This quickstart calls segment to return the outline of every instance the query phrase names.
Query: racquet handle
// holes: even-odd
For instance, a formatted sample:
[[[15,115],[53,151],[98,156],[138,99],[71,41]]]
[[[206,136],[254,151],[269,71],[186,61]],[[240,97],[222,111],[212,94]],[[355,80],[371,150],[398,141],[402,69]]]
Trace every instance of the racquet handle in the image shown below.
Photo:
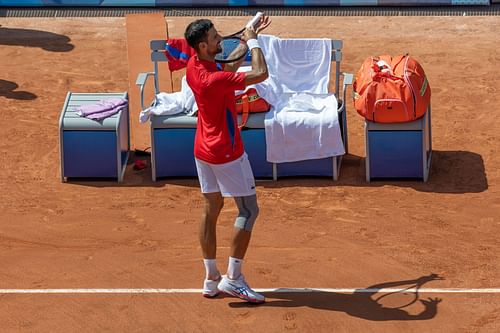
[[[254,27],[258,23],[260,19],[263,14],[262,12],[257,12],[257,14],[249,21],[245,27],[247,28]]]

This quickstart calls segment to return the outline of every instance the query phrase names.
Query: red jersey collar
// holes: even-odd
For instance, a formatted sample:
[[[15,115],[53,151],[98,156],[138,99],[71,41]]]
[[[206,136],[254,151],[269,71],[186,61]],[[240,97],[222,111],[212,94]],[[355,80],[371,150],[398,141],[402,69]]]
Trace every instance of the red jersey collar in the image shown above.
[[[217,70],[217,64],[215,61],[211,61],[200,59],[196,54],[196,61],[198,62],[206,68],[210,70]]]

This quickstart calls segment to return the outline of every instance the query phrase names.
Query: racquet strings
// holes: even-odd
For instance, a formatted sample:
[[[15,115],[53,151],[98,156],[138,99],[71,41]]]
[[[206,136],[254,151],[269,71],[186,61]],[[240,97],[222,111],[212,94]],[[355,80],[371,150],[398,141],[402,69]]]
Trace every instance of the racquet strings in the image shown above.
[[[215,58],[215,61],[221,63],[231,63],[242,59],[248,56],[249,58],[249,53],[248,46],[240,39],[237,34],[235,34],[224,37],[221,43],[222,52],[218,53]]]

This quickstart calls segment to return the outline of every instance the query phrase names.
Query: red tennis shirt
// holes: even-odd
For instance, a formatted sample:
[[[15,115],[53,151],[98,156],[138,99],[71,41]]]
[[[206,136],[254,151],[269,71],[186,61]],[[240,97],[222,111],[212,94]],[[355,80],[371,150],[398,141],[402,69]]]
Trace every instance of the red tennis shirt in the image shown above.
[[[194,155],[197,159],[214,164],[221,164],[235,160],[243,154],[244,149],[237,123],[235,96],[235,90],[245,90],[245,73],[237,73],[220,71],[215,62],[201,60],[196,56],[192,56],[188,62],[186,76],[187,82],[193,92],[198,108],[198,120],[194,146]]]

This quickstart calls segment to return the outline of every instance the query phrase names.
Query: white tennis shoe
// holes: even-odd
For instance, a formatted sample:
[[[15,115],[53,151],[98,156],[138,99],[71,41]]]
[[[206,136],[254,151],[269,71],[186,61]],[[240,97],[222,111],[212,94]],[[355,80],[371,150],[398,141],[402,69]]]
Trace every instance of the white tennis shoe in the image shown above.
[[[261,303],[265,302],[265,297],[262,295],[254,291],[249,287],[244,278],[243,273],[236,279],[231,279],[224,275],[221,281],[218,286],[218,289],[222,292],[239,298],[251,303]]]
[[[218,288],[218,284],[219,284],[221,280],[221,276],[219,275],[218,279],[214,280],[205,279],[204,281],[204,285],[202,293],[203,296],[208,298],[212,298],[217,296],[220,292]]]

